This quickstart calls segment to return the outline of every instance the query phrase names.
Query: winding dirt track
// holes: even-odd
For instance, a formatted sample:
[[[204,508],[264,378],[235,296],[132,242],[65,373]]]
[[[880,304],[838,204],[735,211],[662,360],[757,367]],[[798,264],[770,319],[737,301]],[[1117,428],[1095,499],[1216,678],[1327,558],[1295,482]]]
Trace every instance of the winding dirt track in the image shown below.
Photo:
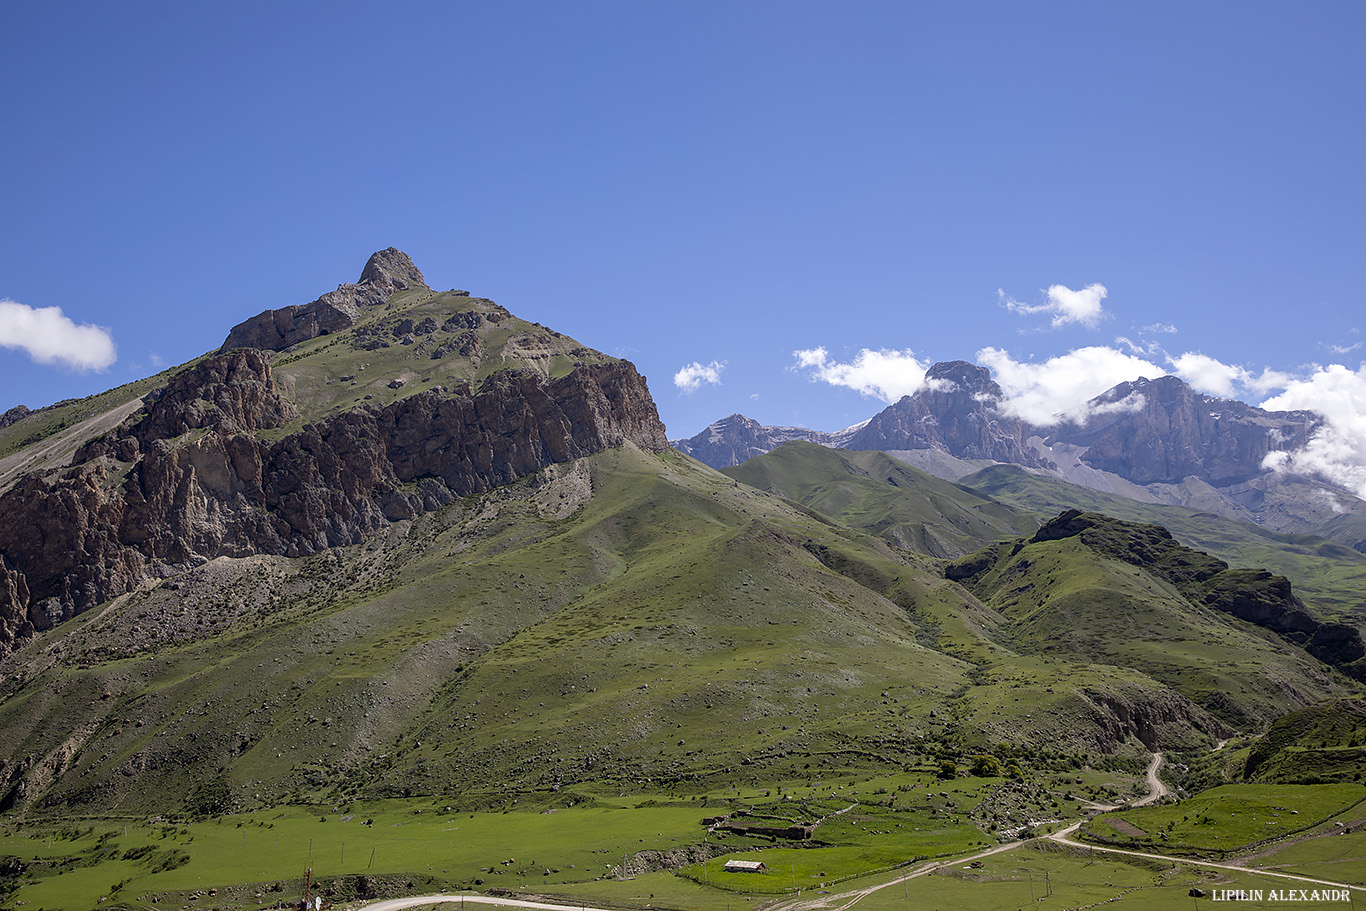
[[[1170,790],[1161,781],[1158,773],[1164,761],[1162,752],[1152,753],[1152,757],[1146,773],[1150,794],[1128,805],[1132,806],[1143,806],[1151,804],[1170,794]]]
[[[1010,851],[1030,843],[1032,839],[1002,845],[969,855],[928,862],[885,882],[836,894],[777,902],[762,906],[765,911],[845,911],[870,894],[934,872],[948,866],[959,865],[996,854]],[[1062,830],[1042,837],[1073,847],[1095,852],[1119,854],[1191,866],[1274,877],[1334,888],[1366,893],[1366,887],[1344,883],[1227,864],[1097,846],[1075,841],[1067,838],[1084,823],[1079,820]],[[450,902],[469,902],[548,911],[619,911],[577,904],[559,904],[473,895],[453,895],[441,894],[385,900],[364,906],[358,911],[393,911],[421,905]],[[1152,804],[1170,793],[1158,774],[1165,758],[1158,752],[1153,754],[1147,770],[1149,794],[1127,805],[1142,806]]]

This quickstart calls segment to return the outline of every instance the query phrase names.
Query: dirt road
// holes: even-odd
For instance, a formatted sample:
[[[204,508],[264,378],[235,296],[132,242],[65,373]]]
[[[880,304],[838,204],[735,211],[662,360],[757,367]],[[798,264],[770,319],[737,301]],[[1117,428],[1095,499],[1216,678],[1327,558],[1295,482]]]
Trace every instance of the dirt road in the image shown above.
[[[1163,753],[1159,752],[1154,752],[1146,773],[1149,787],[1149,794],[1145,797],[1132,802],[1129,806],[1145,806],[1153,803],[1170,794],[1170,791],[1160,779],[1158,773],[1164,761]]]

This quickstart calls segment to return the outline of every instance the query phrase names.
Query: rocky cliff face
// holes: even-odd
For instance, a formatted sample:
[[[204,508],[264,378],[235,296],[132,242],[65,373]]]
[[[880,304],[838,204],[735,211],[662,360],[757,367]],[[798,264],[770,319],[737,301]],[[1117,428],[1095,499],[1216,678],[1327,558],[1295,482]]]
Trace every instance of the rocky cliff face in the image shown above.
[[[363,309],[382,303],[396,291],[426,286],[424,277],[406,254],[391,247],[371,255],[357,284],[345,284],[310,303],[266,311],[233,327],[220,350],[225,351],[241,347],[280,350],[312,338],[341,331],[354,325]]]
[[[266,352],[233,342],[270,334],[277,321],[269,312],[235,329],[226,349],[184,370],[113,431],[78,448],[69,468],[23,478],[0,498],[0,657],[35,634],[152,578],[165,576],[220,556],[305,555],[332,546],[356,543],[380,527],[548,467],[627,442],[657,452],[668,443],[646,383],[629,362],[584,363],[554,380],[533,369],[502,369],[477,384],[438,386],[381,406],[364,401],[360,407],[304,424],[277,384]],[[354,300],[408,287],[422,279],[403,254],[390,250],[372,256],[358,285],[347,287]]]
[[[926,374],[926,386],[878,414],[847,442],[846,448],[861,450],[898,450],[935,449],[963,459],[989,459],[1032,467],[1046,468],[1050,464],[1027,447],[1028,428],[1021,420],[1002,414],[998,406],[1004,394],[987,369],[961,361],[934,364]]]
[[[1134,406],[1097,414],[1078,425],[1065,425],[1045,437],[1048,444],[1060,442],[1085,447],[1081,460],[1094,468],[1111,472],[1139,484],[1158,482],[1176,483],[1192,475],[1217,487],[1245,482],[1266,472],[1261,463],[1270,451],[1302,448],[1320,420],[1310,412],[1268,412],[1236,401],[1212,398],[1199,393],[1175,376],[1120,384],[1094,400],[1092,404],[1111,405],[1128,401]]]

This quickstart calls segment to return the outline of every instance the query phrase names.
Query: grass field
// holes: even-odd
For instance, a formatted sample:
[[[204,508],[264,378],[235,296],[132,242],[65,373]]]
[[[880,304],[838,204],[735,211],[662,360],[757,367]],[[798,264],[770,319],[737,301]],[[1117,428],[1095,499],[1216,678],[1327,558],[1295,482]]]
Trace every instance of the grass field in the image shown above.
[[[656,792],[621,793],[599,786],[576,790],[577,807],[517,806],[505,811],[463,812],[426,800],[359,802],[347,806],[278,808],[195,823],[108,819],[39,824],[12,820],[0,825],[0,858],[17,857],[25,867],[3,907],[83,909],[120,904],[177,908],[194,899],[197,907],[258,908],[298,899],[304,871],[312,868],[322,894],[337,902],[374,894],[408,894],[465,888],[555,893],[590,886],[602,895],[630,893],[634,882],[667,882],[675,894],[780,894],[856,877],[925,857],[980,850],[996,842],[973,823],[970,816],[999,780],[972,778],[941,782],[927,771],[883,776],[826,775],[817,782],[776,782],[768,786],[728,787],[680,798]],[[785,842],[732,831],[708,831],[701,820],[729,813],[739,823],[765,824],[777,817],[815,825],[815,836],[807,842]],[[764,860],[777,875],[743,877],[721,870],[727,856]]]
[[[889,775],[827,776],[819,782],[787,781],[715,789],[683,797],[652,791],[619,792],[600,786],[577,789],[578,806],[555,808],[539,804],[468,813],[425,799],[361,802],[343,806],[276,808],[198,823],[103,819],[37,824],[11,819],[0,825],[0,870],[14,857],[25,869],[0,883],[0,908],[41,909],[148,908],[257,909],[298,901],[305,870],[312,868],[319,893],[335,905],[354,904],[375,896],[493,889],[602,905],[715,911],[753,907],[763,900],[868,888],[924,870],[932,857],[971,857],[998,843],[972,821],[1003,780],[965,777],[942,783],[926,771]],[[1035,840],[969,864],[964,860],[867,894],[860,908],[1053,908],[1081,908],[1095,903],[1134,908],[1191,907],[1190,888],[1286,888],[1298,885],[1257,875],[1193,869],[1187,864],[1105,854]],[[1315,831],[1247,859],[1250,866],[1344,882],[1361,882],[1366,868],[1366,811],[1361,810],[1366,788],[1353,785],[1288,786],[1228,785],[1177,804],[1102,815],[1089,828],[1104,827],[1109,841],[1126,840],[1109,821],[1170,838],[1128,836],[1126,844],[1146,850],[1190,842],[1209,854],[1299,827]],[[815,822],[815,833],[808,842],[786,842],[703,827],[702,819],[726,814],[739,823]],[[765,862],[764,874],[726,873],[727,856]],[[1055,793],[1076,779],[1055,776]]]
[[[1081,833],[1087,840],[1128,848],[1178,854],[1222,855],[1271,839],[1279,838],[1318,826],[1366,801],[1366,786],[1353,784],[1297,785],[1230,784],[1204,791],[1181,803],[1104,814],[1084,826]]]

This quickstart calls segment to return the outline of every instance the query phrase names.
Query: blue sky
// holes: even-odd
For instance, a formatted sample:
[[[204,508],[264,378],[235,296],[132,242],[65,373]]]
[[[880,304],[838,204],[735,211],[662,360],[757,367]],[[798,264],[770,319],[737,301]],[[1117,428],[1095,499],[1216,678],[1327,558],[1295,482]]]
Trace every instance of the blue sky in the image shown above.
[[[1245,401],[1336,402],[1349,461],[1365,462],[1366,380],[1362,294],[1365,265],[1366,7],[1357,2],[1278,4],[1230,3],[284,3],[33,3],[10,6],[1,35],[0,376],[0,409],[93,393],[216,348],[232,325],[263,309],[308,301],[357,275],[370,252],[393,244],[409,253],[435,288],[462,287],[636,364],[647,376],[671,436],[686,436],[737,410],[769,423],[836,429],[871,416],[936,360],[971,359],[995,368],[1022,411],[1057,409],[1139,369],[1173,370]],[[114,350],[79,329],[104,327]]]

